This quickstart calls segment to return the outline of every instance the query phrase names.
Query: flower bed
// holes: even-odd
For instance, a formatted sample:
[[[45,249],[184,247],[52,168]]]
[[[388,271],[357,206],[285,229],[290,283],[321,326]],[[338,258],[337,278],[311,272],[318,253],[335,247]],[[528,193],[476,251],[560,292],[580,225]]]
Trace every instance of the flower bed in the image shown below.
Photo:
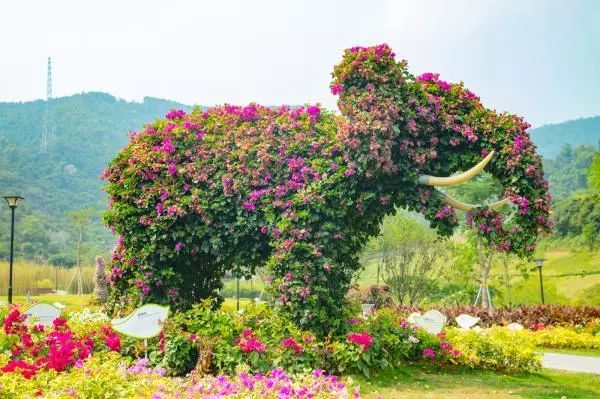
[[[367,317],[348,320],[345,333],[320,339],[310,331],[301,329],[280,314],[263,308],[248,308],[244,314],[214,311],[209,301],[188,311],[173,314],[159,337],[148,341],[148,348],[141,347],[141,341],[120,337],[109,328],[107,315],[87,311],[69,315],[68,320],[57,318],[52,326],[26,325],[18,307],[0,308],[2,327],[0,334],[0,398],[25,398],[39,396],[50,398],[111,398],[134,397],[154,399],[241,396],[245,398],[340,398],[359,397],[358,388],[333,376],[359,374],[370,376],[384,369],[401,367],[408,362],[434,363],[438,365],[458,365],[471,368],[500,370],[505,372],[538,370],[539,358],[534,352],[536,342],[558,328],[535,331],[514,332],[499,327],[477,332],[461,332],[451,328],[444,334],[434,335],[405,322],[399,313],[391,309],[379,310]],[[137,359],[147,348],[149,359]],[[581,331],[591,336],[592,332]]]
[[[25,324],[26,316],[22,314],[17,306],[12,306],[7,309],[2,309],[3,323],[2,321],[3,332],[0,336],[0,370],[4,373],[18,373],[27,379],[32,377],[39,371],[45,370],[64,371],[74,366],[78,366],[94,352],[118,351],[122,348],[120,338],[108,325],[86,334],[78,334],[71,330],[65,319],[61,318],[55,319],[51,327],[39,324],[29,325]]]
[[[461,306],[446,307],[439,310],[448,317],[448,321],[450,325],[456,325],[455,321],[455,317],[464,313],[481,318],[478,325],[484,328],[499,325],[507,325],[514,322],[522,324],[526,328],[534,330],[544,327],[558,325],[576,327],[586,326],[592,324],[600,324],[600,307],[586,306],[554,305],[525,305],[514,307],[505,307],[490,309],[486,309],[476,306],[465,305]],[[416,311],[422,312],[425,310],[417,307],[404,306],[395,308],[399,313],[407,315]]]
[[[252,372],[265,372],[277,366],[290,372],[303,372],[307,370],[321,369],[334,374],[361,373],[368,376],[382,369],[399,366],[403,361],[421,361],[441,363],[449,363],[461,355],[445,339],[443,335],[437,336],[406,323],[397,313],[390,309],[381,310],[366,318],[348,320],[346,333],[321,339],[311,332],[297,328],[294,324],[277,313],[262,309],[249,309],[242,315],[212,310],[209,304],[205,303],[187,312],[178,314],[169,322],[161,339],[163,346],[152,348],[150,357],[158,364],[164,364],[170,374],[182,374],[198,366],[193,362],[175,364],[172,359],[186,359],[200,353],[211,361],[205,362],[201,360],[203,371],[232,374],[239,365],[248,365]]]
[[[265,374],[252,374],[241,372],[233,377],[225,375],[213,376],[200,376],[192,373],[188,378],[170,378],[164,376],[164,370],[149,367],[147,360],[139,359],[129,366],[125,359],[115,352],[99,354],[84,361],[81,365],[60,373],[53,370],[46,370],[29,379],[7,373],[0,374],[0,398],[5,399],[44,397],[42,398],[98,398],[107,399],[138,398],[158,399],[215,398],[278,398],[289,399],[298,398],[333,399],[360,398],[359,388],[353,385],[351,380],[345,380],[326,374],[319,370],[307,374],[297,375],[289,375],[279,369],[274,369]]]

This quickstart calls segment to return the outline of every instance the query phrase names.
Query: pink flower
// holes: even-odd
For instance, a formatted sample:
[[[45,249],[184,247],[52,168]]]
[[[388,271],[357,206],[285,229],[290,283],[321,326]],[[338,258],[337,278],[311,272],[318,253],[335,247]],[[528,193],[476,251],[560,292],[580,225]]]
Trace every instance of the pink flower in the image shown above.
[[[436,353],[430,348],[425,348],[423,351],[422,356],[426,358],[434,358],[436,357]]]
[[[309,115],[310,116],[310,120],[314,122],[321,112],[320,108],[317,106],[309,106],[306,111]]]
[[[340,84],[336,84],[331,87],[331,92],[333,95],[337,95],[343,91],[344,87],[344,86]]]
[[[263,353],[267,350],[265,344],[260,341],[254,334],[251,329],[246,329],[242,331],[242,336],[236,340],[236,342],[242,351],[242,352],[247,353],[252,352]]]
[[[288,239],[284,241],[283,246],[285,251],[288,252],[294,244],[295,243],[294,239]]]
[[[293,338],[289,337],[281,341],[281,345],[286,348],[290,348],[294,350],[296,354],[299,354],[303,352],[303,350],[302,346],[297,343]]]
[[[372,336],[365,332],[361,332],[363,333],[353,333],[349,334],[347,338],[348,342],[354,343],[362,347],[362,351],[365,351],[369,349],[369,348],[373,343],[374,342]]]
[[[170,111],[165,115],[166,119],[172,120],[177,119],[179,119],[185,117],[186,115],[185,111],[181,110],[182,109],[176,110],[174,109]]]
[[[177,173],[177,168],[175,164],[173,163],[169,163],[168,166],[168,174],[171,176],[175,176]]]
[[[175,250],[178,251],[180,251],[184,246],[185,245],[181,242],[177,242],[175,246]]]

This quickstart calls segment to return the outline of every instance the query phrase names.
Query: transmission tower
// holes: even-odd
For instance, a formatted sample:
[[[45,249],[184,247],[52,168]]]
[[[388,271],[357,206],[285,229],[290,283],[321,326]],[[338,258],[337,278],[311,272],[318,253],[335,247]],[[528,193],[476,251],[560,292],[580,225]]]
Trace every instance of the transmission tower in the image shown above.
[[[52,80],[51,63],[51,59],[52,58],[48,57],[47,74],[47,92],[43,122],[41,139],[40,150],[41,153],[47,153],[48,149],[49,124],[50,108],[50,101],[52,97]]]

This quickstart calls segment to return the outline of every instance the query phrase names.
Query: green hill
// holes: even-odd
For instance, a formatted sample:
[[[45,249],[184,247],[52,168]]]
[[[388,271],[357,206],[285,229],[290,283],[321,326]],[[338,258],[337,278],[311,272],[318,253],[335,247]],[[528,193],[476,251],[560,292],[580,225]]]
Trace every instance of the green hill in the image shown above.
[[[69,223],[65,215],[67,211],[91,207],[99,210],[88,237],[89,246],[97,250],[107,250],[114,240],[99,222],[99,211],[106,208],[107,202],[99,176],[109,161],[128,140],[128,132],[140,128],[143,124],[162,116],[171,108],[191,108],[174,102],[147,97],[140,103],[123,101],[105,93],[86,93],[51,100],[50,107],[48,150],[45,154],[39,153],[43,118],[46,104],[42,100],[19,103],[0,103],[0,195],[20,194],[27,199],[18,210],[20,227],[16,230],[20,234],[18,242],[29,242],[26,247],[17,245],[17,251],[29,257],[46,258],[52,254],[68,252],[71,248]],[[9,209],[3,203],[0,208],[0,257],[6,257]]]
[[[553,159],[559,154],[561,149],[565,144],[569,144],[574,147],[584,144],[592,144],[597,150],[600,145],[600,116],[584,118],[562,122],[562,123],[546,125],[531,130],[530,134],[540,153],[544,158]]]

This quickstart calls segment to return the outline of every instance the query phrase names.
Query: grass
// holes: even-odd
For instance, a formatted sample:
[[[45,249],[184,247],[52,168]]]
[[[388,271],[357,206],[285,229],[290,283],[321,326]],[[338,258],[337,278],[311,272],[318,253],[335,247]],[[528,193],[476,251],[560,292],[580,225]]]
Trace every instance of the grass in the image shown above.
[[[540,255],[546,258],[543,268],[544,284],[544,290],[549,303],[586,304],[600,306],[600,295],[589,295],[589,289],[600,284],[600,274],[569,276],[560,277],[559,275],[592,272],[600,272],[600,251],[591,252],[586,249],[573,250],[562,248],[554,248],[543,251]],[[537,276],[537,269],[531,273],[529,280],[521,277],[513,277],[511,283],[514,302],[519,303],[536,303],[540,298],[530,293],[539,291],[539,282]],[[496,275],[501,275],[503,271],[497,266],[491,272]],[[499,288],[503,284],[497,284]]]
[[[30,301],[35,302],[53,304],[54,302],[58,302],[66,306],[62,314],[67,314],[70,312],[78,312],[83,310],[84,308],[97,309],[98,305],[92,304],[92,296],[88,294],[83,295],[80,297],[76,295],[66,295],[45,294],[41,295],[34,295],[30,296]],[[24,296],[13,296],[13,302],[22,304],[26,308],[28,307],[27,298]],[[0,299],[4,305],[7,303],[7,297],[3,295]]]
[[[407,365],[395,370],[387,370],[371,378],[359,377],[354,377],[354,381],[361,385],[361,392],[364,398],[373,399],[380,397],[384,399],[421,398],[452,399],[482,399],[491,398],[495,399],[510,398],[594,398],[600,397],[600,375],[578,374],[554,371],[547,371],[531,374],[506,374],[487,371],[476,371],[464,369],[435,368],[430,365]]]
[[[39,289],[56,289],[65,291],[68,289],[70,293],[75,293],[77,288],[76,275],[76,268],[57,267],[50,265],[37,264],[32,262],[16,261],[13,266],[13,291],[14,295],[26,295],[28,291],[33,294]],[[83,265],[82,269],[83,293],[91,293],[93,290],[93,281],[94,267]],[[7,293],[9,267],[8,262],[0,261],[0,292]]]

